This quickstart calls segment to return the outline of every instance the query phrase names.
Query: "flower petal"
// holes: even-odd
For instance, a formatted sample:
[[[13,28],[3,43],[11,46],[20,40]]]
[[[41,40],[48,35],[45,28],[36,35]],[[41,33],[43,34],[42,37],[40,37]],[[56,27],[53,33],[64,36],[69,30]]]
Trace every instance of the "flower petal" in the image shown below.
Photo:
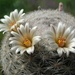
[[[23,25],[20,25],[20,31],[23,36],[25,35],[26,37],[25,33],[26,34],[25,30]]]
[[[75,42],[75,38],[74,37],[71,41],[71,42]]]
[[[4,17],[6,20],[7,18],[9,22],[11,22],[10,17],[6,15]]]
[[[70,44],[74,42],[75,42],[75,38],[73,38],[73,39],[68,41],[68,44]]]
[[[73,53],[75,53],[75,49],[74,48],[70,48],[69,51]]]
[[[20,52],[21,55],[25,52],[27,48],[23,47],[20,47],[21,51]]]
[[[65,38],[70,34],[71,30],[70,26],[69,28],[68,28],[64,31],[63,38]]]
[[[16,40],[12,40],[14,41],[9,42],[9,44],[22,44],[18,41]]]
[[[63,52],[63,48],[58,48],[57,51],[59,56],[61,56]]]
[[[9,40],[16,40],[18,39],[14,37],[10,37]]]
[[[65,54],[66,52],[67,58],[69,55],[69,48],[64,48]]]
[[[23,40],[25,39],[22,37],[23,36],[13,31],[11,31],[11,34],[15,36],[17,38],[19,38]]]
[[[68,38],[67,36],[66,42],[70,41],[74,36],[74,34],[75,30],[73,30],[70,34],[69,32]]]
[[[30,34],[32,38],[37,28],[37,26],[33,27],[30,31]]]
[[[19,46],[14,46],[10,49],[12,50],[16,50]]]
[[[13,13],[14,15],[13,16],[16,23],[18,18],[19,20],[18,14],[18,10],[16,8]]]
[[[26,33],[29,34],[29,23],[26,23],[25,26]]]
[[[34,37],[33,37],[32,41],[32,45],[34,45],[40,41],[41,39],[41,37],[40,36],[36,36]]]
[[[22,15],[20,15],[21,20],[25,14],[24,12]]]
[[[2,22],[8,26],[8,24],[11,22],[7,19],[1,19],[1,23]]]
[[[24,21],[24,19],[21,19],[15,23],[19,24],[17,23],[23,23]]]
[[[25,9],[21,9],[19,13],[19,18],[20,16],[21,14],[22,16],[22,14],[24,10]],[[24,14],[25,14],[25,13],[24,12]]]
[[[19,51],[20,53],[20,48],[17,48],[16,53],[15,51],[16,55]]]
[[[11,21],[14,21],[15,23],[14,17],[14,13],[12,12],[11,11],[10,16]]]
[[[26,51],[29,55],[30,54],[34,52],[34,46],[33,46],[29,48],[28,47]]]
[[[21,50],[20,52],[21,56],[26,50]]]
[[[51,29],[54,39],[56,35],[56,30],[52,24],[51,27]]]
[[[68,44],[68,47],[75,47],[75,42],[71,42],[73,43]]]
[[[58,37],[61,36],[62,30],[61,32],[62,28],[62,24],[63,26],[62,22],[59,22],[56,32],[56,38],[60,38]],[[63,28],[64,30],[64,27]]]

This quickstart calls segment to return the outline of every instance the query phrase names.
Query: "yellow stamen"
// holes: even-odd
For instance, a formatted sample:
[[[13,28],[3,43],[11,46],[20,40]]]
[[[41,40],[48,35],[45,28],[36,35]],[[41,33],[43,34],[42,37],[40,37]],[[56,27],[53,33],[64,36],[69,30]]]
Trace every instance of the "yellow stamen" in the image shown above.
[[[14,22],[12,22],[11,21],[10,26],[12,26],[16,23]]]
[[[32,44],[30,40],[29,39],[25,39],[24,41],[24,45],[27,47],[30,47]]]
[[[64,47],[66,42],[66,39],[60,38],[57,42],[57,43],[60,47]]]

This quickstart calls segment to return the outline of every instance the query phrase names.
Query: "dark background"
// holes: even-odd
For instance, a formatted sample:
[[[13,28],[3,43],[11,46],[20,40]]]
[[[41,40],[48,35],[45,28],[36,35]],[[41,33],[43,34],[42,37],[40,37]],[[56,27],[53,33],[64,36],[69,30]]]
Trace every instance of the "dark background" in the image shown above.
[[[33,11],[38,9],[38,6],[41,6],[41,8],[46,9],[57,9],[58,7],[59,2],[62,2],[64,6],[64,11],[65,11],[72,14],[74,17],[75,15],[75,0],[0,0],[0,19],[3,18],[4,15],[9,15],[11,11],[15,10],[13,9],[18,9],[19,10],[24,9],[25,14],[27,12]],[[2,40],[3,36],[3,35],[0,31],[0,42]],[[1,67],[0,70],[2,70]],[[2,75],[1,73],[0,75]]]

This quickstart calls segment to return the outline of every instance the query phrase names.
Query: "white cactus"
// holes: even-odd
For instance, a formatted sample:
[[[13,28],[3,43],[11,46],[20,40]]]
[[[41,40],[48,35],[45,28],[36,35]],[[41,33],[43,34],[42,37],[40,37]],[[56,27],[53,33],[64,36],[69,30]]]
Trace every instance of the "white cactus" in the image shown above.
[[[57,52],[55,51],[49,51],[53,48],[50,47],[49,39],[48,38],[44,38],[45,34],[49,29],[50,31],[51,26],[49,25],[52,25],[56,27],[57,27],[57,26],[60,21],[66,24],[67,26],[67,27],[75,25],[75,18],[69,14],[65,13],[64,11],[52,10],[48,9],[50,10],[46,10],[40,9],[42,10],[36,10],[38,11],[31,12],[25,15],[24,20],[25,24],[27,22],[29,22],[31,28],[35,26],[39,27],[38,28],[36,32],[36,34],[37,34],[42,37],[41,41],[35,45],[35,49],[33,54],[27,54],[26,52],[22,55],[14,53],[16,52],[14,51],[9,50],[11,49],[12,45],[9,44],[9,38],[13,36],[9,33],[11,32],[7,33],[6,34],[3,41],[2,42],[1,51],[0,53],[1,57],[2,65],[5,75],[59,75],[57,74],[62,75],[74,75],[75,73],[75,69],[74,65],[75,65],[74,61],[75,57],[75,54],[70,54],[69,57],[67,57],[63,55],[60,58]]]

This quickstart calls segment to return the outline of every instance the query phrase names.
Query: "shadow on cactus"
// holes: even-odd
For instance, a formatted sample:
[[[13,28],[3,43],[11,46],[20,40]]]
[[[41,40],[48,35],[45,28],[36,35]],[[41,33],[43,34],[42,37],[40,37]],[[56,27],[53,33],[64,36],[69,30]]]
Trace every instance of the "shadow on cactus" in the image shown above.
[[[19,12],[16,10],[10,13],[10,16],[5,16],[4,18],[6,19],[2,19],[0,20],[4,23],[0,24],[0,30],[4,32],[2,33],[5,33],[5,35],[2,42],[1,49],[1,56],[2,70],[4,71],[4,75],[75,75],[75,51],[74,47],[75,42],[74,33],[75,29],[74,31],[75,25],[74,27],[75,22],[75,18],[69,14],[65,13],[62,8],[61,6],[62,2],[61,4],[60,2],[59,7],[57,10],[46,10],[42,9],[42,8],[36,11],[28,13],[24,15],[23,10],[22,10]]]

